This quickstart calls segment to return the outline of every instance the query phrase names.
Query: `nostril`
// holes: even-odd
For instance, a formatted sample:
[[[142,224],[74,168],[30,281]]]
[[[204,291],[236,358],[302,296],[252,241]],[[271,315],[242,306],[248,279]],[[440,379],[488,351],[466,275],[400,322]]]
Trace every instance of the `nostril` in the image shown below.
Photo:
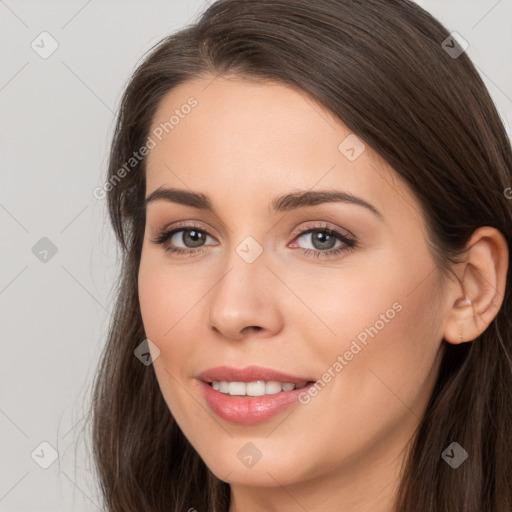
[[[244,329],[244,330],[253,331],[259,331],[263,328],[259,326],[249,326]]]

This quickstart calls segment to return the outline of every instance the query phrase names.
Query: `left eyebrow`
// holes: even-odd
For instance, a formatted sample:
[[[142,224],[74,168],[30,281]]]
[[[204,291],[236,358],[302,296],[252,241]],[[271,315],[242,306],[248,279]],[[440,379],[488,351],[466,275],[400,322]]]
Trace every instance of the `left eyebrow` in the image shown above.
[[[342,202],[357,205],[365,208],[381,219],[384,218],[381,212],[374,206],[361,198],[346,192],[334,190],[321,190],[319,191],[301,191],[294,193],[288,194],[275,198],[272,202],[272,208],[278,212],[284,212],[299,208],[312,206],[323,203],[334,202]]]
[[[374,206],[361,198],[346,192],[334,190],[322,190],[318,191],[300,191],[279,196],[273,199],[271,203],[272,210],[276,212],[285,212],[300,208],[313,206],[324,203],[335,202],[340,202],[352,204],[366,208],[381,220],[384,218],[381,212]],[[207,195],[186,190],[172,188],[160,187],[150,194],[145,200],[145,205],[158,200],[162,200],[176,203],[215,213],[212,202]]]

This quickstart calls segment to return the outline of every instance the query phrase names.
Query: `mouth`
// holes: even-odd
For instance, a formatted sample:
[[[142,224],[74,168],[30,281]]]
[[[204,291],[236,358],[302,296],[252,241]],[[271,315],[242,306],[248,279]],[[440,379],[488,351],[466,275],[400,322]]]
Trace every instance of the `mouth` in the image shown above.
[[[251,425],[264,422],[277,415],[289,407],[299,403],[299,394],[306,392],[317,381],[309,377],[293,375],[261,367],[252,366],[242,369],[238,369],[230,367],[218,367],[205,371],[197,377],[200,381],[204,399],[211,410],[222,419],[228,422],[243,425]]]

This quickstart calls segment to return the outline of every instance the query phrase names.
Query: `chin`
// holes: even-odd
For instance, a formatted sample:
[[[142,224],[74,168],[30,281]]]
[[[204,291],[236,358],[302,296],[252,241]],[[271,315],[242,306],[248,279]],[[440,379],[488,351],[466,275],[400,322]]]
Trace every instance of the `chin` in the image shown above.
[[[295,456],[285,459],[279,456],[280,450],[271,450],[272,455],[265,455],[262,450],[259,460],[249,458],[252,450],[256,453],[249,441],[239,441],[233,451],[226,450],[221,453],[210,454],[206,457],[201,457],[209,469],[217,478],[230,484],[260,487],[274,487],[278,485],[289,485],[301,480],[301,475],[294,472],[299,466],[304,468],[304,461]]]

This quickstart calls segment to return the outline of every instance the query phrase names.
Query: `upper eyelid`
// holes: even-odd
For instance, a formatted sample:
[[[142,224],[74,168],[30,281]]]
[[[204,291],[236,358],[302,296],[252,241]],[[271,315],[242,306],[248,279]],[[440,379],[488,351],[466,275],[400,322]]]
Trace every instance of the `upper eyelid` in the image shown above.
[[[317,230],[333,231],[348,238],[356,238],[355,235],[345,228],[341,228],[336,226],[333,226],[332,223],[326,222],[321,225],[309,226],[305,226],[300,228],[294,232],[294,236],[297,236],[306,232]]]
[[[303,226],[296,230],[294,232],[292,241],[298,237],[309,233],[316,230],[334,231],[337,237],[340,236],[349,239],[354,240],[357,238],[350,231],[344,228],[339,228],[332,225],[332,223],[319,221],[315,221],[315,224],[311,226]],[[166,233],[170,236],[172,236],[178,232],[196,229],[204,233],[212,238],[216,239],[216,236],[212,235],[209,230],[198,224],[196,224],[191,220],[188,224],[186,221],[182,224],[166,228],[161,231],[162,234]]]

